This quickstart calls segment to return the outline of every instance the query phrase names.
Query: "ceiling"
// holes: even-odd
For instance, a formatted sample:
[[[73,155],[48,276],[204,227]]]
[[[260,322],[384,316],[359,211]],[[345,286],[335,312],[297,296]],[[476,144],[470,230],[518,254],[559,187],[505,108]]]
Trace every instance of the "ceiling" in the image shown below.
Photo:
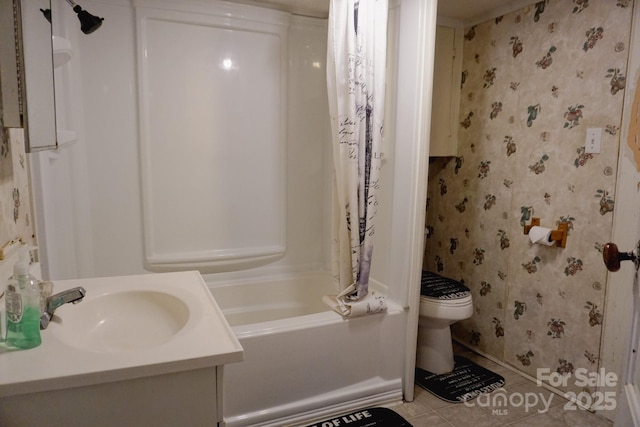
[[[466,24],[475,24],[483,21],[534,3],[537,0],[440,0],[438,6],[438,15],[444,17]],[[317,17],[328,17],[329,0],[230,0],[232,1],[251,4],[266,5],[273,8],[288,11],[295,14]]]

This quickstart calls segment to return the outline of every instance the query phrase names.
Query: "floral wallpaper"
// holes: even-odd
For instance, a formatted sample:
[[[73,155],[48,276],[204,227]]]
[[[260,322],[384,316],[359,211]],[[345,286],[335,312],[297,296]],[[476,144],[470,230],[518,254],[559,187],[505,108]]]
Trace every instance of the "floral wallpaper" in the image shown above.
[[[633,0],[546,0],[487,22],[465,29],[464,39],[458,158],[431,158],[427,206],[427,227],[429,231],[425,253],[425,268],[464,282],[473,292],[475,314],[469,319],[453,325],[455,337],[535,377],[537,367],[568,374],[582,367],[593,373],[598,367],[607,274],[601,258],[602,245],[610,240],[615,202],[616,170]],[[568,223],[567,248],[532,245],[522,229],[534,217],[540,217],[542,227],[556,228],[558,223]],[[585,153],[587,128],[602,128],[601,154]]]

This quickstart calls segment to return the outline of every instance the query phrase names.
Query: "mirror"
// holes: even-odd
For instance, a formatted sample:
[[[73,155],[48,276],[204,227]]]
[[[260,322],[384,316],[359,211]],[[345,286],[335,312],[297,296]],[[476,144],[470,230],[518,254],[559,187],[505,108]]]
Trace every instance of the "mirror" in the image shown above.
[[[42,11],[49,11],[50,17],[51,5],[50,0],[21,0],[22,34],[22,43],[24,63],[23,72],[23,103],[27,113],[23,118],[25,130],[26,151],[31,152],[57,148],[54,84],[52,36],[52,25],[45,17]]]
[[[50,0],[0,0],[0,77],[2,97],[2,118],[4,127],[21,127],[25,129],[25,152],[31,152],[57,148],[53,64],[52,31],[51,24],[42,12],[51,9]]]

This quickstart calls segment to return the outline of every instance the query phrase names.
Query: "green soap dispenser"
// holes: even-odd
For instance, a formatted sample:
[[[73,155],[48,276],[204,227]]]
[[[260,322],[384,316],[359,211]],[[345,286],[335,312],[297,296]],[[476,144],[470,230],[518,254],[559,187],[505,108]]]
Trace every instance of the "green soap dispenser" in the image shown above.
[[[6,346],[24,349],[37,347],[41,344],[40,327],[40,294],[38,280],[29,273],[29,262],[21,257],[14,267],[14,274],[9,278],[5,294],[6,314]]]

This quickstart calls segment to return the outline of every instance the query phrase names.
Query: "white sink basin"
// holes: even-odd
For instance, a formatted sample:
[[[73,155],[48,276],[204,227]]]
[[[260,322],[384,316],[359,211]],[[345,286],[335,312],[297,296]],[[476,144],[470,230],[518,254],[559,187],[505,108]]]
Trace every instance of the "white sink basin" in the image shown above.
[[[0,426],[27,425],[101,426],[106,427],[126,425],[172,426],[185,425],[185,413],[192,426],[214,425],[223,418],[217,406],[221,366],[243,360],[243,350],[200,274],[195,271],[54,281],[54,294],[80,286],[86,290],[84,299],[76,304],[64,304],[56,310],[47,328],[42,331],[42,345],[23,351],[16,351],[0,344]]]
[[[0,403],[3,397],[64,389],[83,390],[79,387],[173,374],[218,366],[242,360],[243,350],[200,274],[195,271],[54,281],[54,293],[82,286],[86,291],[84,299],[76,304],[64,304],[56,310],[47,328],[42,331],[42,345],[27,351],[8,351],[0,345]]]
[[[167,342],[184,328],[190,316],[190,311],[187,305],[178,297],[159,291],[147,290],[143,291],[130,291],[107,293],[93,296],[88,293],[79,304],[62,306],[54,314],[52,322],[59,324],[52,328],[52,332],[62,341],[79,349],[102,352],[117,352],[156,347]]]

